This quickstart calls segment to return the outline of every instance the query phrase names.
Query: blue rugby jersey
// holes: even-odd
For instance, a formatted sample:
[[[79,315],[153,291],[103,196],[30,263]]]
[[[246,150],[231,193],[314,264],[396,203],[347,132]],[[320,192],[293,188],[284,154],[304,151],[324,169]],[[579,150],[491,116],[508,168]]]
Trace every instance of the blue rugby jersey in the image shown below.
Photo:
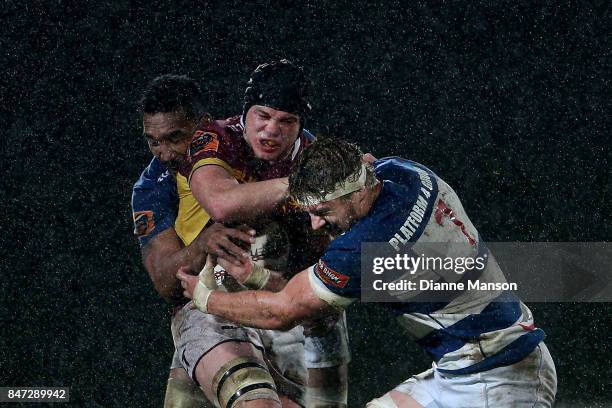
[[[345,307],[361,296],[361,244],[368,242],[386,242],[397,250],[421,253],[426,243],[466,243],[474,247],[476,253],[487,253],[488,261],[480,279],[491,282],[504,280],[501,270],[466,214],[455,192],[429,169],[412,161],[393,157],[375,161],[374,167],[377,178],[383,182],[382,190],[369,213],[331,243],[322,257],[309,271],[311,287],[326,302]],[[389,311],[434,360],[439,371],[456,374],[468,374],[518,362],[530,353],[544,338],[544,331],[535,328],[530,310],[511,292],[498,291],[483,293],[464,291],[453,298],[435,302],[411,301],[412,291],[398,294],[402,302],[384,303]]]
[[[134,233],[138,238],[141,248],[145,246],[153,237],[168,228],[173,227],[177,216],[179,198],[177,191],[176,180],[169,170],[164,166],[158,158],[153,158],[133,187],[132,198],[132,207],[134,226]]]

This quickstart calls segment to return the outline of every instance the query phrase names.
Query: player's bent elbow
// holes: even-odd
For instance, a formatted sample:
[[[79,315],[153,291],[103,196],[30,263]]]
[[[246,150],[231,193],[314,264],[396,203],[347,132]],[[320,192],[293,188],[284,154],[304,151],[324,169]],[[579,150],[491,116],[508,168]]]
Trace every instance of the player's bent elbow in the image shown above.
[[[279,308],[274,313],[269,316],[271,324],[274,330],[288,331],[302,323],[301,320],[292,308],[287,308],[283,310]]]
[[[182,291],[180,283],[177,279],[173,277],[171,281],[166,281],[160,271],[155,270],[150,275],[154,288],[159,295],[168,303],[172,305],[177,305],[183,300]]]
[[[217,200],[207,208],[207,211],[213,220],[220,223],[228,222],[232,220],[231,218],[233,214],[232,208],[225,203],[224,200]]]
[[[143,250],[143,264],[156,291],[165,301],[173,305],[182,301],[182,290],[180,282],[175,275],[178,268],[173,257],[181,248],[180,240],[173,229],[167,229],[156,236]]]
[[[177,305],[181,303],[183,299],[183,297],[179,286],[173,286],[165,284],[154,284],[155,289],[160,296],[168,303],[172,305]]]

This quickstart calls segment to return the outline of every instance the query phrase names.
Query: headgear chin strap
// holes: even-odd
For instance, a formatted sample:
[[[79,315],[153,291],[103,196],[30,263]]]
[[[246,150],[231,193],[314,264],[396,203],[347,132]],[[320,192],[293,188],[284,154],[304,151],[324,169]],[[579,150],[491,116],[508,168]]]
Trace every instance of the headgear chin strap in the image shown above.
[[[367,173],[366,164],[362,163],[360,169],[356,172],[348,177],[343,181],[336,183],[334,190],[326,194],[322,198],[312,195],[306,195],[297,201],[301,207],[308,207],[320,204],[320,203],[327,202],[362,189],[366,183],[366,177]],[[356,181],[347,181],[352,179]]]

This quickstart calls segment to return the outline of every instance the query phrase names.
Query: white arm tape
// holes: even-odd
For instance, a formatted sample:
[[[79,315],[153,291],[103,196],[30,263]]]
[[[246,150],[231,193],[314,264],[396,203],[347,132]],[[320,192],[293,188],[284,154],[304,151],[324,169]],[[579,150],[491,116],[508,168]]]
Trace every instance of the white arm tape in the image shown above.
[[[215,266],[211,256],[209,255],[205,264],[198,276],[198,282],[193,293],[193,301],[197,308],[207,314],[207,306],[210,295],[213,290],[217,289],[217,285],[214,272]]]
[[[316,295],[316,296],[333,307],[340,310],[344,309],[356,300],[338,295],[334,293],[326,287],[314,273],[314,269],[316,265],[309,268],[308,275],[311,288]]]
[[[199,281],[195,288],[193,294],[193,302],[199,310],[204,313],[208,313],[207,306],[210,295],[214,290],[212,290],[204,285],[203,281]]]
[[[252,272],[244,283],[245,286],[251,289],[260,289],[264,288],[268,281],[272,272],[258,263],[254,263],[253,266]]]

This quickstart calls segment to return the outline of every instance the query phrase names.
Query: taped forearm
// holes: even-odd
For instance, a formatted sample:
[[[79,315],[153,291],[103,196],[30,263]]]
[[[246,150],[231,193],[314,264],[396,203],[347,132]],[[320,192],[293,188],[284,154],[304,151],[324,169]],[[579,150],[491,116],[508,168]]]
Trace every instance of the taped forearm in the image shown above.
[[[203,312],[208,314],[208,303],[211,293],[217,289],[219,289],[215,278],[214,267],[214,263],[211,257],[209,256],[205,265],[198,276],[198,282],[193,291],[193,301],[197,308]]]
[[[263,289],[273,292],[279,292],[285,287],[288,281],[281,272],[272,271],[256,263],[253,272],[244,283],[247,288],[256,290]]]
[[[214,290],[207,287],[200,280],[195,288],[193,294],[193,301],[195,305],[198,309],[204,313],[208,313],[208,304],[209,298],[211,294]]]

